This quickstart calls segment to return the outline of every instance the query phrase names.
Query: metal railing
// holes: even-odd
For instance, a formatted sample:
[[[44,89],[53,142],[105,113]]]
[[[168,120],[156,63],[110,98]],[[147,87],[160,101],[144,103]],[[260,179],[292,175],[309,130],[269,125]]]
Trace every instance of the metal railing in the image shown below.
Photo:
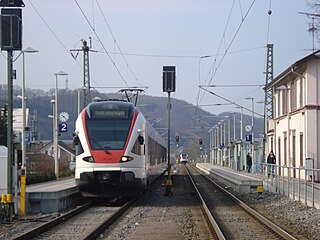
[[[319,181],[320,173],[320,169],[315,169],[300,167],[296,167],[282,166],[274,164],[262,163],[259,168],[260,172],[264,177],[265,187],[270,191],[288,196],[293,199],[300,201],[306,205],[311,207],[315,207],[320,209],[320,185]]]

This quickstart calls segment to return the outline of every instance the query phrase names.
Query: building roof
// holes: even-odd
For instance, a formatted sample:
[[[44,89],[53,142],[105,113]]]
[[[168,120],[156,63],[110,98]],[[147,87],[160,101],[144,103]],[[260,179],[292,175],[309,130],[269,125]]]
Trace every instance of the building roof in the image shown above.
[[[299,68],[300,68],[306,64],[309,61],[313,59],[317,59],[320,58],[320,50],[318,50],[297,61],[291,65],[285,70],[275,78],[268,84],[267,84],[265,88],[267,89],[272,87],[278,83],[285,78],[292,75],[292,76],[296,77],[297,74],[294,72],[298,72],[299,74]]]
[[[68,145],[64,142],[62,141],[58,141],[58,146],[67,152],[73,155],[75,154],[75,150],[73,149]],[[49,145],[53,145],[53,141],[51,141],[49,142],[43,146],[40,150],[45,148]]]

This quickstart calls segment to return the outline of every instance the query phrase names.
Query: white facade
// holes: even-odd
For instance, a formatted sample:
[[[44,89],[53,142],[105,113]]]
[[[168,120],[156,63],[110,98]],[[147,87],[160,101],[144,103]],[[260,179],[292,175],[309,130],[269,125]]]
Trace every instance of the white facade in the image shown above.
[[[319,159],[320,155],[320,82],[320,53],[318,51],[296,62],[272,81],[266,88],[273,88],[273,119],[268,121],[267,132],[267,150],[274,150],[278,165],[290,167],[303,169],[310,166],[311,158],[313,163],[313,168],[320,169],[320,163]],[[297,177],[297,171],[292,171],[290,176]],[[320,177],[315,175],[315,178],[318,182]]]

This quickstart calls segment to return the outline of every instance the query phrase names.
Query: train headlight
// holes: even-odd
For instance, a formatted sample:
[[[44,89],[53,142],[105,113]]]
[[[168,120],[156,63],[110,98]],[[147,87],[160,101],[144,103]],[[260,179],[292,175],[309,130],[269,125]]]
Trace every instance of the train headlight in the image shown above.
[[[87,156],[89,157],[84,157],[83,160],[84,161],[91,163],[94,163],[95,162],[93,156]]]
[[[133,158],[129,156],[122,156],[120,160],[122,161],[120,162],[127,162],[133,160]]]

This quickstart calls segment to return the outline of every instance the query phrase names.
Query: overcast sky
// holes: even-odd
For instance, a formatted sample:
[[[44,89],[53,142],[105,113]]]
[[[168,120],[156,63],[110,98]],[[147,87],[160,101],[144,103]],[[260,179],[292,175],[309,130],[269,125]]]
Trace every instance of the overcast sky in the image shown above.
[[[306,0],[154,0],[24,0],[23,17],[23,48],[32,47],[40,51],[35,54],[27,54],[26,59],[26,87],[48,90],[55,87],[55,72],[64,71],[68,73],[68,88],[73,89],[83,87],[83,72],[82,68],[83,56],[81,51],[75,60],[70,53],[70,49],[81,49],[82,44],[81,39],[92,40],[92,49],[98,52],[90,52],[90,66],[91,86],[102,92],[115,92],[121,87],[148,86],[147,94],[158,96],[167,96],[162,90],[162,67],[166,65],[176,66],[176,91],[172,96],[194,104],[205,105],[209,104],[226,103],[225,101],[198,89],[198,85],[216,84],[260,85],[265,83],[265,74],[267,54],[266,44],[270,43],[274,44],[274,78],[294,62],[311,53],[312,37],[308,32],[307,17],[297,12],[310,12]],[[263,99],[262,87],[221,87],[209,89],[221,96],[249,108],[251,104],[245,97],[252,96],[258,101]],[[6,52],[2,52],[0,59],[0,79],[2,84],[7,83],[6,66]],[[217,107],[211,106],[202,108],[214,113],[225,111],[240,111],[232,106]],[[18,73],[14,85],[21,85],[21,57],[13,64]],[[65,88],[65,77],[59,77],[59,88]],[[256,104],[256,111],[262,113],[262,104]],[[268,15],[270,9],[272,14]],[[201,56],[211,56],[206,58]]]

